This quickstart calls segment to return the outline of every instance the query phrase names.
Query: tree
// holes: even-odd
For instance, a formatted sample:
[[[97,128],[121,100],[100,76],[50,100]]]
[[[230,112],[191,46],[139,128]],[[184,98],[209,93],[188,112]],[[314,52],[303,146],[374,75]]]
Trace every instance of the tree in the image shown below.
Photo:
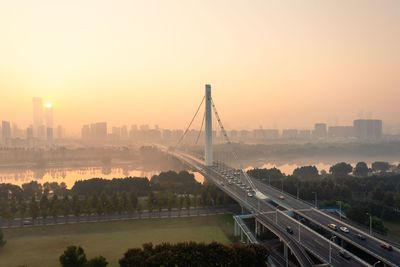
[[[52,216],[55,220],[56,223],[60,212],[60,205],[57,194],[54,194],[50,204],[50,212]]]
[[[24,218],[27,212],[27,205],[25,201],[21,198],[20,200],[19,198],[18,205],[18,209],[22,220],[21,221],[21,225],[22,223]]]
[[[46,194],[43,194],[40,200],[39,205],[40,209],[40,213],[44,220],[44,223],[48,215],[49,207],[49,202]]]
[[[35,220],[38,217],[39,213],[39,207],[35,197],[33,195],[29,204],[29,213],[32,219],[33,224]]]
[[[82,247],[70,246],[69,246],[60,257],[59,260],[61,264],[62,267],[83,267],[87,264],[87,260],[86,256]]]
[[[383,173],[389,170],[390,168],[390,164],[388,162],[384,162],[376,161],[378,162],[373,162],[371,166],[372,170],[374,171]]]
[[[353,169],[351,165],[344,162],[340,162],[342,163],[338,163],[330,167],[330,174],[331,172],[333,176],[336,177],[348,176],[348,174],[352,172]]]
[[[1,227],[0,229],[0,247],[3,247],[6,243],[6,239],[5,241],[4,237]]]
[[[314,166],[305,166],[297,168],[293,171],[293,176],[294,176],[300,179],[304,179],[317,178],[319,177],[319,173],[317,168]]]
[[[66,194],[63,199],[62,208],[63,214],[65,218],[66,223],[68,223],[68,219],[71,211],[70,201],[68,196]]]
[[[133,210],[136,210],[138,207],[138,199],[137,195],[133,192],[131,192],[129,196],[129,200]]]
[[[189,215],[190,215],[191,201],[190,195],[186,195],[185,198],[186,207],[188,214]]]
[[[108,264],[107,260],[104,257],[100,256],[98,257],[96,257],[89,260],[85,266],[86,267],[106,267]]]
[[[353,171],[353,174],[358,177],[366,177],[368,175],[369,171],[369,169],[366,163],[364,162],[358,162],[356,165],[356,166]]]
[[[155,199],[154,195],[152,191],[150,191],[147,199],[147,200],[148,209],[151,215],[152,212],[154,207],[154,203]]]
[[[81,215],[82,209],[81,204],[77,195],[73,195],[72,200],[72,207],[74,216],[77,217],[77,218],[79,222],[79,216]]]

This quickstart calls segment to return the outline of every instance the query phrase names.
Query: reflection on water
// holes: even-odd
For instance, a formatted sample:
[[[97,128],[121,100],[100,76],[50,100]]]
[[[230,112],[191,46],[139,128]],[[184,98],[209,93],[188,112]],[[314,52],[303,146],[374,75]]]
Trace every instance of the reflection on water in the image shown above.
[[[150,179],[153,175],[157,175],[161,171],[147,171],[134,169],[132,170],[126,167],[88,167],[84,168],[54,168],[46,169],[24,170],[0,170],[0,183],[9,183],[19,185],[29,182],[33,180],[43,184],[46,182],[57,182],[59,183],[64,182],[70,189],[77,180],[84,180],[92,178],[102,178],[106,179],[130,177],[146,177]],[[204,177],[199,173],[194,173],[196,181],[203,183]]]

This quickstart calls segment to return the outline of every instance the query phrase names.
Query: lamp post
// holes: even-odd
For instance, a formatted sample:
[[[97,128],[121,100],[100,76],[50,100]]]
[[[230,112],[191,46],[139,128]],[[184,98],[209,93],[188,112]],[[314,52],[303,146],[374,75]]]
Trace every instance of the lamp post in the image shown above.
[[[283,192],[283,188],[284,184],[283,179],[282,177],[281,184],[281,192]]]
[[[315,208],[318,208],[317,196],[317,192],[312,192],[315,196]]]
[[[342,201],[339,201],[339,212],[340,220],[342,220]]]
[[[377,261],[377,262],[373,264],[373,267],[377,266],[376,265],[381,263],[381,261]]]
[[[332,260],[332,242],[334,242],[334,239],[337,237],[335,236],[334,236],[330,238],[329,247],[329,264],[331,264]]]
[[[301,230],[300,226],[301,227],[300,221],[298,221],[298,234],[299,244],[301,241],[301,235],[300,234]]]
[[[372,237],[372,215],[370,213],[366,213],[369,217],[369,233]]]

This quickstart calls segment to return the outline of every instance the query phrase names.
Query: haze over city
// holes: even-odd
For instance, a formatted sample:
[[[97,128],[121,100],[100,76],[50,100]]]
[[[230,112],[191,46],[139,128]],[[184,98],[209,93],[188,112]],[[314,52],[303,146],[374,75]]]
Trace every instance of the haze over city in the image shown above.
[[[120,1],[116,4],[108,1],[5,1],[0,4],[0,53],[1,93],[0,118],[14,122],[24,128],[32,124],[31,109],[32,97],[39,96],[54,106],[56,123],[61,124],[74,134],[79,134],[83,124],[95,121],[107,121],[110,125],[157,124],[164,128],[183,128],[202,97],[204,83],[212,83],[214,97],[228,128],[291,128],[309,128],[319,121],[335,124],[351,124],[355,118],[376,118],[384,120],[384,128],[399,133],[399,124],[397,103],[400,98],[399,54],[400,34],[400,3],[396,1],[309,1],[292,3],[281,1],[135,1]]]
[[[400,267],[400,0],[119,0],[0,0],[0,267],[154,267],[158,266],[291,267]]]

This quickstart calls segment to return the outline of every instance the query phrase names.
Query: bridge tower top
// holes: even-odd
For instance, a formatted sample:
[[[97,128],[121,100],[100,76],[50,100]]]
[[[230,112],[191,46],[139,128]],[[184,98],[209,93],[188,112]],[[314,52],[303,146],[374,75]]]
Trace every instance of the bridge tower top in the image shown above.
[[[212,166],[213,164],[213,145],[212,130],[213,132],[212,125],[212,102],[211,85],[207,84],[205,86],[205,140],[205,165],[208,166]]]

